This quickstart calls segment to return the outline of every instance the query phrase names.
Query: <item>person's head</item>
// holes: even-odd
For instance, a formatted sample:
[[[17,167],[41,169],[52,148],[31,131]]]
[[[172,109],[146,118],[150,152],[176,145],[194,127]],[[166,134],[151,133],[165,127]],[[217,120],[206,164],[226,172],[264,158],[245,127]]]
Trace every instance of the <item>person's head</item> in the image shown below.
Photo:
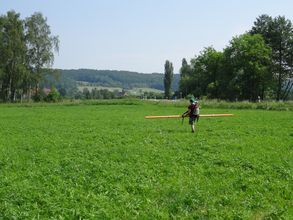
[[[195,101],[196,100],[192,97],[192,99],[191,97],[189,101],[191,102],[189,103],[194,103]]]

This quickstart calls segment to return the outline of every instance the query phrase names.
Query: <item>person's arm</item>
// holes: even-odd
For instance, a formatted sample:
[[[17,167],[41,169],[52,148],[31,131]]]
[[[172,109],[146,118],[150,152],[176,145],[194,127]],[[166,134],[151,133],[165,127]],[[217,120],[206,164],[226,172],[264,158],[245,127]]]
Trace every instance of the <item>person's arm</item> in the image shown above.
[[[182,117],[186,117],[188,114],[189,116],[190,110],[189,108],[187,111],[182,114]]]

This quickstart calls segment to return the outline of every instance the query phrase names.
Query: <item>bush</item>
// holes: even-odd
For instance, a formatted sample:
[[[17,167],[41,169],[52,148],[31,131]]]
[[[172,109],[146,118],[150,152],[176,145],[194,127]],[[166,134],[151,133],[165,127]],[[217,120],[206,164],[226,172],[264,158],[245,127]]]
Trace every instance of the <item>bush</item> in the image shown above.
[[[53,87],[47,96],[46,95],[45,101],[48,102],[56,102],[60,101],[61,97],[59,92],[54,88]]]
[[[43,90],[39,90],[37,93],[32,96],[33,101],[35,102],[39,102],[44,101],[44,100],[46,97],[46,95],[44,91]]]

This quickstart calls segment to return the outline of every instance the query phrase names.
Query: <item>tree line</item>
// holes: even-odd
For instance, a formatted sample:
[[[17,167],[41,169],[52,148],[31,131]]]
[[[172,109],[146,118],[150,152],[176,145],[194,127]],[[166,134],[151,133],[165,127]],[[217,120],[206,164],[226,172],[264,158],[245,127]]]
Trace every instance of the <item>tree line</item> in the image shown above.
[[[286,100],[293,89],[292,61],[293,53],[293,31],[292,22],[283,16],[273,17],[266,15],[261,15],[256,20],[251,30],[239,36],[233,37],[228,46],[221,51],[218,51],[211,47],[204,48],[199,55],[191,59],[190,63],[184,58],[181,65],[180,74],[179,91],[180,95],[185,96],[192,94],[196,97],[206,97],[215,99],[238,100],[248,100],[255,101],[260,98],[266,99]],[[170,93],[168,83],[170,84],[170,72],[172,63],[166,60],[165,67],[165,80],[167,87],[165,83],[165,94],[168,98]]]
[[[20,19],[20,14],[10,10],[7,14],[0,16],[0,97],[0,101],[11,102],[25,98],[28,99],[33,98],[37,98],[40,92],[40,84],[47,74],[56,75],[59,73],[49,68],[52,66],[54,59],[54,51],[58,51],[59,43],[58,37],[52,35],[46,17],[45,19],[41,13],[35,13],[24,19]]]
[[[58,51],[59,41],[57,36],[52,35],[46,18],[40,13],[36,13],[24,19],[20,19],[20,14],[10,10],[6,15],[0,16],[0,101],[9,102],[25,99],[41,100],[42,88],[55,85],[61,94],[65,93],[74,95],[77,91],[76,81],[85,81],[95,83],[103,83],[109,85],[119,85],[123,88],[130,88],[140,85],[160,89],[165,89],[165,97],[172,98],[172,90],[178,89],[175,94],[180,97],[192,94],[196,97],[205,96],[209,98],[232,100],[249,100],[254,101],[259,98],[266,99],[286,100],[293,89],[292,61],[293,53],[293,31],[292,22],[283,16],[273,17],[266,15],[259,16],[250,30],[239,36],[233,37],[228,46],[221,51],[217,51],[212,47],[205,48],[189,62],[184,58],[181,65],[179,88],[176,88],[177,83],[172,84],[173,80],[177,82],[179,77],[173,74],[173,64],[167,60],[165,64],[165,74],[141,74],[125,71],[64,70],[60,78],[60,70],[51,70],[54,59],[54,52]],[[112,97],[113,95],[96,93],[90,95],[94,97]],[[53,80],[53,84],[47,82],[59,76],[60,82]]]

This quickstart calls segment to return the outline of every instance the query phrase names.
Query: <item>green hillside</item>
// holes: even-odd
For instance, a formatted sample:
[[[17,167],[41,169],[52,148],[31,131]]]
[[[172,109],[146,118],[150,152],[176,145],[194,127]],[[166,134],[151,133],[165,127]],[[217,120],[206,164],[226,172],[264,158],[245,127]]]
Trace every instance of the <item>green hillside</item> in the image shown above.
[[[108,91],[126,91],[130,95],[142,95],[148,92],[148,96],[156,96],[163,93],[164,89],[164,74],[160,73],[154,73],[148,74],[128,71],[106,70],[80,69],[65,70],[59,69],[58,72],[59,72],[58,77],[54,77],[48,74],[45,80],[40,86],[46,88],[56,87],[60,92],[64,96],[75,98],[81,98],[85,96],[87,92],[83,90],[86,88],[88,91],[92,91],[94,89]],[[180,76],[179,74],[174,74],[173,82],[172,87],[173,92],[178,91]]]
[[[125,71],[107,70],[78,69],[76,70],[61,70],[62,78],[64,80],[70,80],[86,82],[101,86],[114,87],[118,87],[127,89],[144,87],[145,88],[151,88],[159,90],[164,90],[163,80],[164,78],[164,74],[158,73],[144,74],[136,72]],[[178,74],[174,75],[173,88],[174,91],[178,89],[179,78]]]

